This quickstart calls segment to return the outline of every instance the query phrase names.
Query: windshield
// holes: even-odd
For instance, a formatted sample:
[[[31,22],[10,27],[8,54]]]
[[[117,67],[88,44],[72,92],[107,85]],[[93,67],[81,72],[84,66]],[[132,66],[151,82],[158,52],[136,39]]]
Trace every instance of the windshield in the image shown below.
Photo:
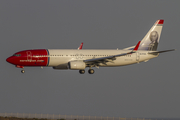
[[[18,57],[22,55],[20,54],[15,54],[12,56],[17,56]]]

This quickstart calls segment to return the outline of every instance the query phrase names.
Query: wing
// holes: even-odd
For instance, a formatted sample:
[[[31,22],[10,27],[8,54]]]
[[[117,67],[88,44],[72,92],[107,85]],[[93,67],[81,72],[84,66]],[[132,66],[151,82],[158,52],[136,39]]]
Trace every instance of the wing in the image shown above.
[[[114,55],[105,57],[97,58],[93,59],[89,59],[82,61],[84,62],[88,65],[98,65],[100,63],[106,64],[106,62],[109,62],[117,59],[115,58],[117,57],[126,56],[124,55],[135,53],[138,49],[141,41],[138,42],[138,43],[132,51],[130,52],[125,53],[121,54]]]
[[[133,50],[135,46],[130,46],[132,47],[125,48],[122,50]]]

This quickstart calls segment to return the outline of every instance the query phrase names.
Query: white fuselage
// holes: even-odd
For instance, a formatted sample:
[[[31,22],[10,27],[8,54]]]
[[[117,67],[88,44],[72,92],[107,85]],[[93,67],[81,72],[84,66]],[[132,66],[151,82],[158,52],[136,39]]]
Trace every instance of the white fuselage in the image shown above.
[[[72,49],[48,49],[49,53],[49,62],[48,66],[53,66],[51,67],[62,65],[66,65],[68,62],[73,61],[81,61],[91,59],[100,58],[115,55],[124,53],[131,52],[131,50],[116,50],[108,49],[104,50],[92,49],[93,50],[89,49],[76,50]],[[112,60],[108,62],[105,63],[107,64],[100,63],[99,66],[105,66],[109,67],[120,66],[133,64],[145,61],[147,61],[150,59],[154,58],[158,56],[158,54],[156,55],[148,54],[148,51],[141,51],[139,50],[135,53],[134,53],[119,57],[116,57],[116,60]]]

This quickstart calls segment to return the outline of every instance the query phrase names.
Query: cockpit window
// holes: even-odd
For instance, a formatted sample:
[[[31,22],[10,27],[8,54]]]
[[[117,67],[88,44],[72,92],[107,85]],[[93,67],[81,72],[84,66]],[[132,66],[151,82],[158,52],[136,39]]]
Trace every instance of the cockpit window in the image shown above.
[[[17,56],[18,57],[22,55],[20,54],[15,54],[12,56]]]

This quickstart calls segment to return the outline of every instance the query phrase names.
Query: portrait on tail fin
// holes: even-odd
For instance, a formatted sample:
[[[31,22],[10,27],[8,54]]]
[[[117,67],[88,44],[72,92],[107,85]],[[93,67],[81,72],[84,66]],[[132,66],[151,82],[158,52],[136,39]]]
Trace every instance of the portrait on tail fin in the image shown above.
[[[157,31],[152,31],[150,34],[149,38],[151,42],[149,45],[148,50],[151,51],[156,51],[157,50],[158,42],[158,38],[159,36]]]
[[[161,34],[161,33],[163,26],[164,20],[157,20],[155,23],[148,32],[142,40],[142,41],[139,47],[139,50],[154,51],[156,51],[158,46]]]

